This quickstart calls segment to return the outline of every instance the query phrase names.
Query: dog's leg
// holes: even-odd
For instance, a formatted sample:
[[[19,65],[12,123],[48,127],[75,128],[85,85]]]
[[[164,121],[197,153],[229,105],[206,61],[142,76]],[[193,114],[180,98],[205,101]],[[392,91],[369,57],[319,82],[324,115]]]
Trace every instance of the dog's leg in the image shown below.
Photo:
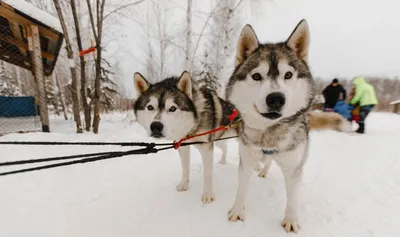
[[[261,170],[258,174],[259,177],[264,178],[265,178],[267,174],[272,163],[272,159],[273,160],[271,156],[273,155],[264,155],[264,159],[265,159],[263,168]]]
[[[184,191],[188,190],[189,186],[190,165],[190,146],[182,146],[184,147],[180,147],[178,150],[180,156],[182,169],[182,175],[180,183],[176,186],[177,191]]]
[[[228,214],[228,219],[231,221],[244,220],[245,216],[244,205],[249,182],[253,172],[254,166],[261,158],[261,150],[254,150],[244,145],[240,141],[239,147],[240,161],[238,171],[239,175],[238,186],[237,192],[234,204]]]
[[[298,233],[300,227],[298,219],[298,194],[302,179],[302,168],[307,156],[306,148],[307,144],[303,144],[298,146],[295,150],[287,152],[280,153],[280,156],[275,159],[277,163],[281,168],[285,179],[287,201],[286,205],[285,216],[281,224],[287,232],[292,232]]]
[[[261,161],[257,162],[254,168],[254,171],[257,172],[261,172],[263,170],[264,164],[265,163],[267,158],[265,157],[267,156],[263,156],[260,160]]]
[[[206,203],[211,203],[215,198],[213,191],[212,183],[213,175],[213,143],[211,143],[207,144],[197,145],[197,147],[200,151],[203,163],[204,171],[203,169],[204,181],[204,185],[203,183],[204,188],[202,198],[203,203],[208,204]]]
[[[225,141],[216,141],[215,143],[217,147],[221,149],[222,151],[222,156],[219,162],[221,164],[226,164],[227,150],[227,142]]]

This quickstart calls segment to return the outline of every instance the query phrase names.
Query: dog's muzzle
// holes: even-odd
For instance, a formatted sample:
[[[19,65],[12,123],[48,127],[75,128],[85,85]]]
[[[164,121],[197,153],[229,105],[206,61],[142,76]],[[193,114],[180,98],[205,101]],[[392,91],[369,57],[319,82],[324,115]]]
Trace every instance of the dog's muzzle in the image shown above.
[[[260,113],[263,117],[274,120],[279,118],[283,115],[277,112],[269,112],[267,113]]]
[[[261,113],[262,116],[267,118],[270,119],[277,119],[281,117],[282,115],[280,112],[280,111],[285,104],[286,100],[285,95],[279,92],[273,92],[266,97],[266,105],[268,106],[268,110],[271,112],[265,113]]]
[[[159,138],[163,137],[163,136],[162,132],[164,127],[162,123],[160,122],[153,122],[150,124],[151,136],[155,138]]]

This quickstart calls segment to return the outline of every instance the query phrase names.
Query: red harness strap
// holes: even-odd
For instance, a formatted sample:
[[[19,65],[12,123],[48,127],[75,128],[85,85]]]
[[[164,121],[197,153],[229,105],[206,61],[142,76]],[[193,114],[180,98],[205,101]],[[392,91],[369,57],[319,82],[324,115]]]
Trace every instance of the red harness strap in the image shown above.
[[[91,52],[94,52],[95,51],[95,47],[91,47],[85,50],[79,51],[79,56],[82,56]]]
[[[221,126],[219,127],[203,133],[197,134],[190,136],[184,138],[175,143],[175,140],[174,143],[174,148],[175,150],[179,148],[184,141],[188,140],[193,138],[202,136],[207,135],[218,132],[218,131],[225,130],[232,128],[234,124],[230,123],[232,124],[225,126]],[[231,123],[238,114],[238,112],[235,108],[232,113],[229,117]]]

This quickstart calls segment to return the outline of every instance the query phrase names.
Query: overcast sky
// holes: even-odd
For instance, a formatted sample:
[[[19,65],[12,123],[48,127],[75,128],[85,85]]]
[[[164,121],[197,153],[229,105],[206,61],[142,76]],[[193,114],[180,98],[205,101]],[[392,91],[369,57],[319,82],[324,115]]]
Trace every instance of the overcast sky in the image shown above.
[[[242,27],[248,22],[253,26],[261,42],[285,40],[300,20],[304,18],[308,21],[311,35],[309,62],[314,76],[330,80],[334,77],[344,77],[349,78],[359,75],[372,76],[386,76],[393,77],[400,76],[400,1],[392,0],[286,0],[272,0],[257,7],[251,7],[247,4],[242,17]],[[123,64],[123,68],[128,89],[131,93],[133,88],[132,76],[135,71],[143,70],[143,66],[136,60],[139,56],[140,49],[143,45],[138,44],[138,34],[132,33],[127,33],[128,37],[123,44],[131,48],[131,52],[136,52],[136,55],[127,56]],[[212,9],[208,0],[194,0],[196,7],[206,11]],[[185,0],[174,0],[175,4],[181,5],[181,9],[176,10],[179,17],[184,17]],[[168,66],[169,74],[180,74],[182,69],[180,66]],[[195,31],[199,32],[203,23],[195,21],[194,25]],[[175,65],[174,61],[170,60]]]
[[[271,8],[265,9],[265,15],[261,17],[259,13],[254,17],[249,17],[248,22],[252,24],[259,35],[259,40],[284,40],[300,19],[304,18],[308,21],[311,35],[310,52],[310,65],[315,76],[329,77],[340,76],[351,77],[358,75],[400,76],[400,1],[391,0],[286,0],[276,0],[272,3],[267,5]]]

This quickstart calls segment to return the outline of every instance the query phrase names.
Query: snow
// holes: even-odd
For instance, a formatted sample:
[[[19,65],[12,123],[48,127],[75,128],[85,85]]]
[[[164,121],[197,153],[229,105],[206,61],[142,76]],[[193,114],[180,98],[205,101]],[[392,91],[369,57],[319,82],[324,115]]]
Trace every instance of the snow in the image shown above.
[[[16,9],[46,25],[61,33],[63,32],[60,23],[59,19],[48,13],[27,2],[24,0],[1,0],[15,9]]]
[[[319,94],[320,95],[316,95],[314,98],[314,103],[316,104],[325,103],[325,99],[323,95]]]
[[[198,151],[192,148],[190,189],[186,192],[175,192],[175,186],[179,180],[181,169],[178,154],[175,150],[164,151],[157,154],[135,156],[9,176],[0,177],[0,210],[1,236],[23,237],[28,236],[54,237],[86,236],[107,237],[112,236],[119,237],[132,236],[145,237],[164,236],[168,237],[249,236],[348,237],[358,236],[397,237],[400,217],[400,154],[397,141],[400,136],[400,115],[372,112],[366,123],[367,134],[361,135],[340,133],[333,131],[311,132],[310,155],[305,167],[300,199],[301,208],[300,217],[302,228],[299,234],[286,234],[279,224],[283,217],[285,204],[285,191],[283,178],[278,167],[274,163],[267,178],[263,180],[254,174],[250,183],[246,204],[246,222],[230,223],[227,219],[227,213],[233,203],[237,185],[238,150],[236,141],[229,142],[228,164],[222,165],[217,163],[221,154],[220,150],[215,151],[214,188],[216,199],[212,204],[205,205],[200,201],[203,182],[201,160]],[[74,134],[75,126],[72,121],[65,121],[60,117],[51,117],[51,134],[42,133],[12,134],[0,137],[4,141],[26,140],[59,141],[151,141],[131,114],[102,115],[100,134],[85,133],[80,135]],[[0,162],[4,161],[113,150],[125,150],[130,148],[112,147],[69,147],[9,146],[0,145]],[[7,170],[1,167],[0,172]]]
[[[400,100],[398,100],[390,102],[391,105],[398,104],[400,103]]]
[[[39,116],[31,116],[27,117],[10,117],[12,118],[4,117],[0,117],[0,136],[4,134],[6,134],[14,132],[26,132],[37,131],[42,128],[41,127],[40,118]]]

